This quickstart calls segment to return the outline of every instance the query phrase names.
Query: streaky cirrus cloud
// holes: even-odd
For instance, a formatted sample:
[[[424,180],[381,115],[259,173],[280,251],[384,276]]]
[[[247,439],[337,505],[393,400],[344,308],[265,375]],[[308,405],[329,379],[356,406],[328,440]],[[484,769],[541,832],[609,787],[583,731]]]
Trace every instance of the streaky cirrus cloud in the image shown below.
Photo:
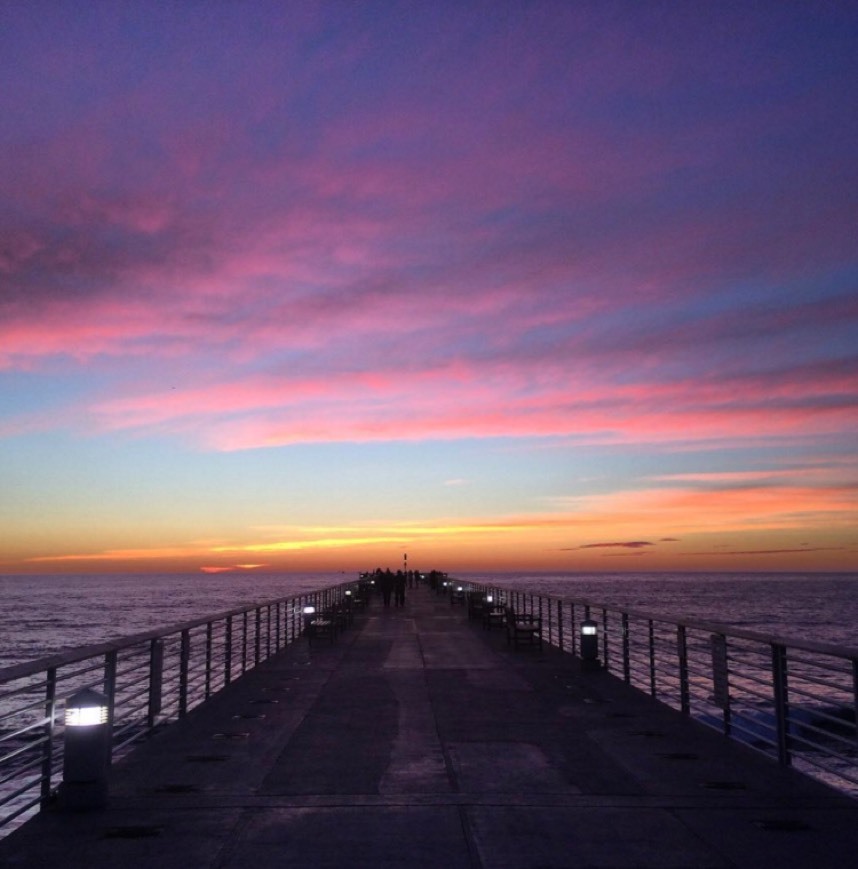
[[[444,443],[443,491],[478,500],[486,479],[453,456],[473,443],[516,442],[541,471],[496,513],[521,521],[533,553],[563,549],[540,505],[551,504],[559,526],[592,531],[568,544],[600,557],[647,554],[674,547],[609,547],[587,541],[669,542],[706,550],[699,535],[744,528],[812,529],[817,550],[826,525],[847,530],[853,514],[854,433],[858,424],[857,164],[855,10],[846,6],[765,4],[739,8],[661,3],[427,3],[327,5],[263,2],[240,8],[225,3],[206,11],[121,2],[73,10],[26,3],[6,10],[0,41],[0,148],[0,389],[0,460],[10,444],[4,488],[39,502],[17,469],[14,450],[46,433],[64,442],[73,463],[82,442],[160,445],[228,460],[252,450],[275,467],[301,445],[354,445],[354,468],[372,445]],[[378,507],[382,529],[237,542],[299,553],[400,544],[386,508]],[[614,450],[624,472],[599,469],[577,497],[557,494],[582,448]],[[106,561],[194,558],[213,568],[228,566],[191,544],[185,552],[116,544],[112,536],[100,545]],[[784,541],[765,538],[735,551],[789,550]],[[475,507],[476,527],[492,529],[495,523]],[[633,519],[651,508],[652,522],[643,527]]]

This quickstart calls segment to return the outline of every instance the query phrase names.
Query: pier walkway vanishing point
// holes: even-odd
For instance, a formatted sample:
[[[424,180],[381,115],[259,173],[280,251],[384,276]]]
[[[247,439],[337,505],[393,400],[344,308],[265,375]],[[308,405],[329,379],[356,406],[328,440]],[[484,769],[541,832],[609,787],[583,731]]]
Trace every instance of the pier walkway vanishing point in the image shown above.
[[[334,642],[298,640],[159,733],[112,769],[109,808],[82,813],[43,812],[0,842],[0,866],[105,869],[239,867],[402,867],[434,869],[586,867],[842,867],[854,865],[858,848],[858,802],[740,746],[602,672],[581,672],[580,661],[549,646],[515,649],[507,645],[504,633],[485,630],[460,607],[422,587],[409,590],[405,608],[383,609],[379,600]]]

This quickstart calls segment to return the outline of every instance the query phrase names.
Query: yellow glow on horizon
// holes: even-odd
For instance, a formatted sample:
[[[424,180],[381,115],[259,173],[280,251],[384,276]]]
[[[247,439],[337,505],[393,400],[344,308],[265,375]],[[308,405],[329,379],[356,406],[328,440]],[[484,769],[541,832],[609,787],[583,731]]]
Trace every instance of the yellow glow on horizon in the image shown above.
[[[171,546],[134,546],[36,556],[18,560],[15,566],[80,566],[97,571],[171,570],[217,572],[268,569],[275,571],[364,569],[370,560],[382,564],[398,560],[404,548],[423,566],[467,570],[631,570],[743,569],[736,556],[744,556],[758,569],[789,569],[797,557],[805,567],[815,562],[820,570],[854,569],[855,549],[848,536],[854,525],[856,495],[846,486],[815,487],[754,485],[749,476],[740,486],[734,478],[721,488],[653,488],[544,500],[544,512],[422,521],[369,521],[347,525],[260,525],[237,532],[235,540],[209,537]],[[247,554],[270,556],[261,563]]]

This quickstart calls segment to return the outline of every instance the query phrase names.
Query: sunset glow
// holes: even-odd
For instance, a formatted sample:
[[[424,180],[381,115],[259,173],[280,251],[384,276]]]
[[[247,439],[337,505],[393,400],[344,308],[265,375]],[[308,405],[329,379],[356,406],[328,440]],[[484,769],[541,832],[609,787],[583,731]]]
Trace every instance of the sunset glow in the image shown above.
[[[190,4],[13,4],[2,11],[0,140],[0,573],[351,571],[402,562],[424,569],[594,571],[643,570],[858,570],[858,160],[857,8],[848,4],[545,3],[223,3],[199,12]]]

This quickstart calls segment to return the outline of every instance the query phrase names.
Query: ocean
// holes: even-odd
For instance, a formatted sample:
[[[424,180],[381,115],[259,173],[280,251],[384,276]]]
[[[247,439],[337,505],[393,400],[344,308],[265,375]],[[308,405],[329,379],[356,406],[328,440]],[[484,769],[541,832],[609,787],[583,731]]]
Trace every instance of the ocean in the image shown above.
[[[0,576],[0,668],[72,648],[175,624],[262,601],[293,595],[357,578],[355,574],[333,573],[291,574],[225,574],[134,575]],[[858,648],[858,574],[753,573],[681,574],[649,573],[630,574],[460,573],[459,578],[611,606],[632,608],[663,615],[707,620],[795,640],[811,640]]]

